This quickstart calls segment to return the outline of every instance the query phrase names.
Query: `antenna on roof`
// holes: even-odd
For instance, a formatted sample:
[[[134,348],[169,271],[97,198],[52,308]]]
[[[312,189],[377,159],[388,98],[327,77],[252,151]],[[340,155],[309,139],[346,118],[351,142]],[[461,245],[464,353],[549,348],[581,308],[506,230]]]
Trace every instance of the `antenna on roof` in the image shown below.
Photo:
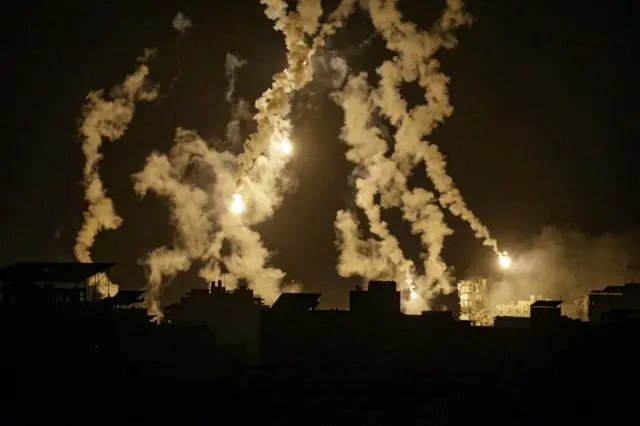
[[[636,277],[638,272],[640,272],[640,268],[636,265],[632,264],[628,264],[627,267],[629,280],[628,278],[627,282],[631,283],[635,281],[636,281]]]
[[[225,288],[227,288],[226,284],[226,276],[229,272],[227,267],[225,263],[224,262],[220,262],[221,268],[220,267],[221,272],[221,276],[220,276],[222,283]]]

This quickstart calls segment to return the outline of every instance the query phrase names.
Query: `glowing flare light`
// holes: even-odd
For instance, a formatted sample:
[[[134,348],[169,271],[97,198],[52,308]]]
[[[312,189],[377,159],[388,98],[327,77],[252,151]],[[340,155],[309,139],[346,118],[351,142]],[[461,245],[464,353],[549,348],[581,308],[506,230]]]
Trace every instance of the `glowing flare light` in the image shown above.
[[[235,193],[234,195],[233,193],[233,200],[230,206],[230,211],[234,214],[240,214],[244,211],[245,207],[245,205],[241,195],[239,193]]]
[[[411,287],[410,292],[410,298],[411,300],[415,300],[418,299],[419,295],[418,294],[413,287],[412,289]]]
[[[273,149],[274,149],[279,152],[288,156],[292,154],[293,150],[293,146],[291,142],[287,140],[275,140],[272,144]]]
[[[291,143],[287,141],[283,141],[280,145],[280,150],[285,154],[289,155],[292,153],[293,149],[293,147]]]
[[[499,254],[499,264],[502,269],[508,269],[511,267],[512,261],[510,257],[508,255],[506,251],[504,252]]]

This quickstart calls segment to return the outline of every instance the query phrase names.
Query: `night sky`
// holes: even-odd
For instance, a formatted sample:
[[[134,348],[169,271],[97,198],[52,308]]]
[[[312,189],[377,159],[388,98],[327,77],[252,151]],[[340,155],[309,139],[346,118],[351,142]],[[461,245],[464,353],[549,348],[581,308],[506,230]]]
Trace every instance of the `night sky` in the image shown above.
[[[240,0],[222,8],[217,1],[137,1],[131,2],[42,2],[35,6],[20,6],[8,18],[15,35],[7,40],[14,45],[5,51],[6,84],[10,93],[6,113],[9,132],[0,145],[1,225],[0,265],[19,260],[72,261],[72,246],[85,209],[81,180],[84,160],[76,130],[83,99],[91,89],[109,88],[133,71],[144,47],[159,47],[158,58],[150,63],[151,78],[163,87],[161,101],[140,106],[125,138],[104,145],[103,178],[124,224],[118,231],[100,233],[93,253],[96,261],[117,261],[112,278],[126,289],[143,288],[145,281],[138,260],[151,248],[172,242],[167,206],[154,196],[139,200],[133,192],[131,174],[142,169],[145,157],[154,149],[165,153],[171,146],[175,127],[193,128],[212,143],[223,136],[230,108],[225,101],[225,56],[228,51],[249,61],[238,73],[237,94],[252,102],[270,83],[272,74],[284,68],[284,37],[273,29],[258,1]],[[639,172],[634,148],[639,136],[635,104],[638,93],[633,41],[638,6],[629,1],[588,2],[468,0],[465,4],[476,19],[472,26],[458,31],[460,46],[439,56],[450,84],[454,114],[431,138],[448,157],[448,169],[472,210],[487,225],[503,249],[534,236],[545,226],[573,227],[588,234],[637,230],[640,205],[637,195]],[[337,210],[354,204],[343,143],[338,138],[342,115],[322,89],[315,86],[296,99],[294,116],[296,153],[290,167],[297,189],[287,197],[274,218],[259,227],[267,246],[277,252],[273,264],[305,284],[305,290],[323,292],[323,306],[344,307],[350,285],[336,275],[333,221]],[[447,217],[457,234],[447,239],[444,258],[462,276],[476,263],[495,260],[459,219]],[[354,48],[374,32],[362,15],[338,35],[331,47],[339,54],[348,54],[349,64],[356,69],[369,69],[380,60],[374,44],[354,56]],[[409,18],[426,26],[434,21],[436,8],[423,8],[421,0],[400,1]],[[189,275],[179,276],[166,294],[169,299],[203,283]],[[177,11],[191,17],[194,27],[182,37],[170,25]],[[402,237],[409,254],[416,259],[419,253],[416,240]],[[440,6],[444,1],[423,2]]]

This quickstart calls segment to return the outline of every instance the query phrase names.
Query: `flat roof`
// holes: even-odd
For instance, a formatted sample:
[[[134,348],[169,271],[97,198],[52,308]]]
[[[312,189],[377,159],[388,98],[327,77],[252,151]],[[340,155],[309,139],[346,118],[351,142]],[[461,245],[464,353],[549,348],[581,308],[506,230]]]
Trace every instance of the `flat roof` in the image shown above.
[[[63,283],[76,283],[84,281],[95,275],[106,271],[115,265],[115,263],[91,263],[69,262],[16,262],[0,269],[0,281],[16,283],[21,282],[40,282]]]
[[[556,308],[562,304],[562,301],[554,300],[538,300],[531,304],[531,307],[554,308]]]
[[[271,311],[278,312],[307,311],[318,305],[318,300],[322,295],[318,293],[282,293],[274,303],[271,308]]]
[[[121,290],[114,296],[106,298],[100,300],[101,303],[106,304],[115,305],[129,305],[140,302],[145,292],[138,290]]]

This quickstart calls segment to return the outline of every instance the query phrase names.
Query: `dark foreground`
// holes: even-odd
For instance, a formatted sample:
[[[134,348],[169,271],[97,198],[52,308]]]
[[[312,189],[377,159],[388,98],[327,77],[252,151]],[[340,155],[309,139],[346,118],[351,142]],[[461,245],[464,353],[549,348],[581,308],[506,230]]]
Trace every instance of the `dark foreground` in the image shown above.
[[[590,366],[579,375],[568,375],[552,369],[538,370],[506,375],[496,371],[443,377],[423,375],[409,371],[321,370],[313,371],[251,370],[216,379],[182,381],[176,380],[153,380],[140,377],[118,378],[100,373],[100,366],[96,364],[94,373],[81,375],[39,368],[29,371],[5,371],[5,388],[3,424],[215,424],[270,424],[277,425],[340,424],[465,425],[482,423],[491,424],[596,424],[635,421],[638,400],[637,369],[630,366]]]
[[[20,319],[14,313],[0,320],[0,378],[3,387],[0,425],[95,425],[189,424],[333,425],[338,424],[419,425],[568,425],[637,423],[640,350],[638,327],[602,328],[580,327],[572,331],[555,330],[507,331],[480,328],[460,332],[432,329],[422,339],[430,345],[413,345],[413,340],[392,338],[395,333],[385,333],[380,337],[317,340],[288,337],[281,340],[265,339],[263,354],[271,366],[281,363],[281,367],[243,368],[236,352],[224,350],[211,341],[211,332],[197,328],[149,327],[147,322],[124,325],[107,321],[97,325],[86,319],[35,316]]]

